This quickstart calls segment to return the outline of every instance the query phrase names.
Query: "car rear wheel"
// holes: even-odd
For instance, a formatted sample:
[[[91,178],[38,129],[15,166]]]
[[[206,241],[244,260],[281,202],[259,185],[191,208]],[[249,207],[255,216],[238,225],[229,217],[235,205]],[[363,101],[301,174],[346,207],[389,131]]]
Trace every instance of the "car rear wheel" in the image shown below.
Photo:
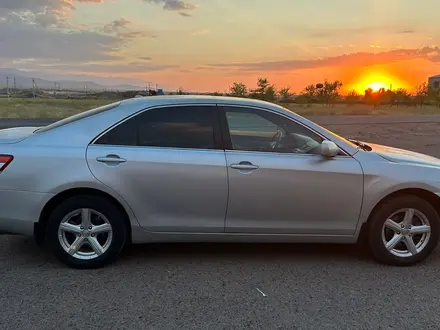
[[[114,261],[121,251],[125,244],[127,231],[124,221],[124,214],[115,206],[109,201],[104,198],[97,196],[90,196],[84,195],[69,198],[56,207],[49,217],[46,229],[46,240],[49,248],[56,258],[67,265],[74,268],[96,268],[104,266]]]
[[[368,239],[370,249],[374,257],[379,261],[386,264],[400,266],[407,266],[416,264],[426,259],[436,247],[439,239],[440,221],[440,217],[432,205],[426,201],[416,196],[408,195],[394,197],[384,202],[373,214],[369,228]]]

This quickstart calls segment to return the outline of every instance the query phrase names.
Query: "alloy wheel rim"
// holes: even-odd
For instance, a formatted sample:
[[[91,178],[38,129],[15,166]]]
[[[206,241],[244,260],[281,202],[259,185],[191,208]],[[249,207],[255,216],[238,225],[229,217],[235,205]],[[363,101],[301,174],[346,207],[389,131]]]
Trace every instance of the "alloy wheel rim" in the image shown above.
[[[88,260],[97,258],[107,251],[111,244],[113,237],[113,230],[111,225],[107,218],[98,211],[88,208],[83,208],[72,211],[63,218],[58,229],[58,238],[61,245],[65,252],[77,259]]]
[[[418,254],[424,250],[428,243],[431,236],[431,226],[429,221],[425,214],[414,208],[404,208],[392,213],[385,222],[382,228],[382,241],[386,249],[392,254],[398,257],[407,258]]]

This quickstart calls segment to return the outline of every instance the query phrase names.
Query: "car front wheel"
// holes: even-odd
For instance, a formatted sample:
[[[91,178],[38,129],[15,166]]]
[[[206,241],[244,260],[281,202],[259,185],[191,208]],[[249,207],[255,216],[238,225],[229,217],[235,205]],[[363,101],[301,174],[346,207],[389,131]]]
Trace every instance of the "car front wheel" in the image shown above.
[[[426,259],[436,247],[439,239],[440,222],[440,218],[437,212],[431,204],[419,197],[410,195],[397,196],[390,199],[381,204],[372,217],[370,225],[368,238],[370,249],[374,257],[379,261],[386,264],[400,266],[407,266],[416,264]]]
[[[124,214],[107,199],[97,196],[89,195],[75,196],[64,201],[54,209],[49,218],[46,229],[46,241],[50,250],[54,254],[57,259],[71,267],[76,268],[96,268],[104,266],[114,261],[121,251],[125,243],[127,230],[123,220]]]

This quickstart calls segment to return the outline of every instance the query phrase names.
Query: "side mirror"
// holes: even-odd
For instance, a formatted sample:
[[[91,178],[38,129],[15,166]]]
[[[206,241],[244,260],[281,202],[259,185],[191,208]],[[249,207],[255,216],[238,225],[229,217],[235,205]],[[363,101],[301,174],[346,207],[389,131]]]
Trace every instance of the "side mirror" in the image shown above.
[[[339,147],[333,142],[328,140],[324,140],[321,144],[321,155],[325,157],[334,157],[338,155],[339,151]]]

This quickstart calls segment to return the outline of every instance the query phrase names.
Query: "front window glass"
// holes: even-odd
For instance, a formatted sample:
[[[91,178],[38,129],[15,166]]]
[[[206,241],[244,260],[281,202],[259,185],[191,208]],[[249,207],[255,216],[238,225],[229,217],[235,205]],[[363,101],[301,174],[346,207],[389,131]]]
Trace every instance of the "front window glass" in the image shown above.
[[[323,139],[319,136],[303,126],[285,117],[262,110],[239,108],[230,107],[225,109],[228,124],[232,142],[233,150],[270,152],[285,153],[320,154],[320,146]]]

